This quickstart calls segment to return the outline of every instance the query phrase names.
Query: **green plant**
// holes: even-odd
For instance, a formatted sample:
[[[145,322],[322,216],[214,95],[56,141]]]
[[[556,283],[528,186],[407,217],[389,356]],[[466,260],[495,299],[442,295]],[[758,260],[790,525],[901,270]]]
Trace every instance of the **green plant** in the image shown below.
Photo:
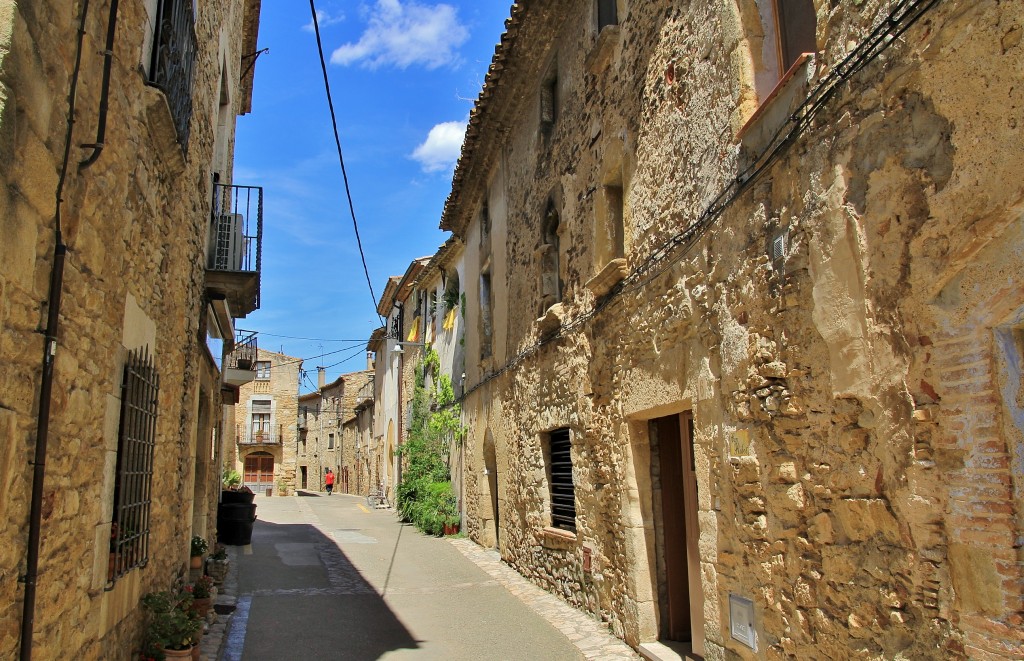
[[[445,311],[447,312],[452,310],[459,306],[460,300],[460,295],[459,290],[453,287],[448,289],[444,292],[443,299],[445,307]]]
[[[213,552],[210,557],[214,560],[218,561],[222,561],[227,560],[227,554],[226,547],[222,544],[216,544]]]
[[[207,599],[211,597],[211,593],[214,583],[212,578],[204,575],[199,577],[192,585],[187,587],[186,590],[191,593],[192,597],[195,599]]]
[[[193,557],[204,555],[209,549],[209,545],[206,539],[200,536],[194,536],[191,540],[191,546],[190,555]]]
[[[238,470],[232,469],[225,469],[222,475],[222,483],[224,488],[231,489],[236,489],[242,484],[242,477]]]
[[[411,423],[407,441],[400,450],[406,463],[402,480],[397,489],[396,505],[403,520],[414,523],[425,534],[442,535],[445,524],[456,523],[459,519],[457,502],[451,488],[450,457],[451,446],[462,444],[466,431],[461,424],[461,407],[456,403],[450,377],[440,373],[440,360],[436,351],[428,346],[421,361],[417,366],[411,408]],[[434,377],[429,389],[426,384],[426,375],[429,371]]]
[[[147,613],[146,640],[146,649],[152,651],[161,648],[179,650],[191,648],[195,641],[195,636],[201,626],[201,622],[190,613],[193,597],[187,592],[175,592],[164,591],[146,594],[142,599],[143,606]]]

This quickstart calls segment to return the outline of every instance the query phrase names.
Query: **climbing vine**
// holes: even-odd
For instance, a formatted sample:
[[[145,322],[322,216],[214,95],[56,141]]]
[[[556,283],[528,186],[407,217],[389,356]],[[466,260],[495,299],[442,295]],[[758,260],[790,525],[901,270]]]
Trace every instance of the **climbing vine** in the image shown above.
[[[461,423],[461,407],[456,403],[450,376],[441,373],[439,353],[428,345],[422,359],[416,367],[412,401],[410,427],[407,440],[400,450],[405,465],[401,482],[397,491],[397,508],[404,521],[411,522],[426,534],[441,535],[445,525],[459,523],[457,502],[451,488],[450,449],[461,445],[467,432]]]

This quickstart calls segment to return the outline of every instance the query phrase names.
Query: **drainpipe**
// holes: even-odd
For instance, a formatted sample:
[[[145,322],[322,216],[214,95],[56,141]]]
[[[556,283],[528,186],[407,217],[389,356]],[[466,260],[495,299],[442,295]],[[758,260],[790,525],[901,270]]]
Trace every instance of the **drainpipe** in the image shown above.
[[[68,168],[73,131],[77,87],[82,55],[88,4],[88,0],[83,0],[78,33],[76,57],[68,97],[67,129],[62,167],[55,195],[54,251],[49,285],[47,323],[45,333],[37,423],[37,435],[33,463],[33,474],[25,573],[21,579],[25,586],[21,634],[20,661],[31,661],[32,655],[35,604],[42,516],[42,506],[53,382],[54,363],[57,347],[64,267],[67,248],[63,241],[61,229],[61,211],[63,190]]]
[[[104,147],[105,131],[108,107],[110,78],[119,0],[112,0],[110,10],[107,32],[106,45],[103,53],[104,63],[96,140],[95,143],[80,146],[93,149],[92,155],[79,163],[80,169],[84,169],[92,165],[99,157]]]

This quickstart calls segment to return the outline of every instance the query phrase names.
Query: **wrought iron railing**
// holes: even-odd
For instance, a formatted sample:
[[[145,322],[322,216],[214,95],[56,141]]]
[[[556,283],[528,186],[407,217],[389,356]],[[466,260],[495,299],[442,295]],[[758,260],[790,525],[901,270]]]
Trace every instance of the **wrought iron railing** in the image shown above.
[[[158,0],[157,22],[155,30],[149,82],[163,91],[166,95],[178,138],[183,150],[187,152],[190,131],[189,127],[192,111],[193,70],[197,51],[192,0]]]
[[[255,371],[255,365],[258,353],[257,338],[257,333],[238,329],[236,332],[235,347],[233,351],[229,353],[225,360],[224,369],[230,368]]]
[[[245,425],[236,425],[236,443],[239,445],[279,445],[282,441],[282,426],[271,427],[261,430],[257,430]]]
[[[243,272],[259,272],[261,268],[261,252],[263,213],[263,188],[258,186],[240,186],[215,183],[211,218],[214,244],[209,258],[208,269],[216,271]]]

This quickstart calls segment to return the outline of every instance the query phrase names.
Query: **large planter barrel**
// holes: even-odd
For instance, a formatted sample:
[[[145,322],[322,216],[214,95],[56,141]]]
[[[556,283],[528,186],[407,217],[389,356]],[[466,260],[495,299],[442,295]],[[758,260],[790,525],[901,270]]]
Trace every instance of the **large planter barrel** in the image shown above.
[[[250,504],[254,502],[255,494],[248,491],[243,491],[223,490],[222,493],[221,502],[227,504]]]
[[[256,505],[244,503],[221,503],[218,507],[217,525],[219,542],[226,545],[246,545],[251,543],[253,524],[256,518]]]

